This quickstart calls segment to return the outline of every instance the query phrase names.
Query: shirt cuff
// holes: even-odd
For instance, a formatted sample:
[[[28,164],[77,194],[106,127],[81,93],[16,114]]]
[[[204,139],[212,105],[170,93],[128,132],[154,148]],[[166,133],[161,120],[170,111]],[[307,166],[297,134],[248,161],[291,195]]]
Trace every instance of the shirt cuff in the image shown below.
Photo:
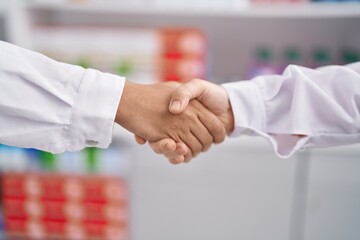
[[[227,83],[222,85],[227,91],[231,104],[234,116],[234,130],[230,135],[230,137],[237,137],[241,135],[258,136],[262,136],[270,142],[278,156],[282,158],[286,158],[291,156],[298,150],[302,148],[307,144],[309,137],[299,137],[289,134],[283,134],[283,135],[268,133],[268,123],[265,104],[259,88],[254,81],[239,81],[241,82]]]
[[[68,151],[77,151],[87,147],[107,148],[111,142],[112,138],[112,132],[115,118],[118,106],[123,90],[125,82],[125,79],[116,75],[105,73],[92,69],[86,69],[80,83],[71,118],[70,131],[70,144],[68,147]]]
[[[266,119],[264,103],[261,99],[260,93],[255,84],[251,81],[239,81],[241,82],[227,83],[222,85],[226,90],[228,94],[232,107],[234,116],[234,123],[235,127],[233,132],[232,132],[231,136],[238,136],[242,134],[246,131],[247,135],[252,134],[247,130],[253,131],[255,130],[264,132],[265,130]]]

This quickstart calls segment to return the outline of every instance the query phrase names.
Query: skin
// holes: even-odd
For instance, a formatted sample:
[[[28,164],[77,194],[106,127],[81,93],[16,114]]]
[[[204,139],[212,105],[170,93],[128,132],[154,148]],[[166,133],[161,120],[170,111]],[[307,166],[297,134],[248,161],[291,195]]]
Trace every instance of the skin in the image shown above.
[[[151,85],[144,85],[128,82],[126,82],[116,115],[115,122],[127,129],[144,141],[155,142],[159,143],[153,147],[155,152],[164,154],[166,152],[169,156],[175,151],[181,154],[185,159],[190,159],[198,154],[199,152],[208,150],[213,142],[222,142],[227,134],[223,124],[215,115],[196,100],[190,101],[185,111],[175,115],[168,110],[168,104],[175,89],[180,86],[178,83],[170,82]],[[161,141],[164,139],[170,139],[173,141]]]
[[[177,88],[173,93],[170,100],[169,111],[176,115],[183,113],[188,107],[193,98],[197,100],[218,117],[225,129],[227,134],[230,134],[234,128],[234,119],[233,112],[227,92],[222,86],[211,83],[210,82],[198,79],[195,79]],[[191,158],[189,160],[189,155],[183,154],[187,150],[185,145],[182,143],[170,138],[166,138],[158,141],[149,141],[149,144],[156,153],[163,154],[171,163],[176,164],[184,162],[189,162]],[[136,140],[139,144],[143,144],[147,141],[139,136],[136,136]]]

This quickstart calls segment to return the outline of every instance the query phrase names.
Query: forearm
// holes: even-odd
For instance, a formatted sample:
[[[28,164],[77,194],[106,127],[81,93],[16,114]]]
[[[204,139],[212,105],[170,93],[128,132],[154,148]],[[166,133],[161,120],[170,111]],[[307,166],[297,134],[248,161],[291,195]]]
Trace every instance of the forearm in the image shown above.
[[[42,55],[4,42],[0,42],[0,84],[2,91],[0,98],[0,142],[12,146],[35,148],[55,153],[66,151],[76,151],[88,146],[107,147],[111,141],[112,128],[118,104],[122,91],[124,78],[90,69],[86,70],[77,66],[57,62]]]
[[[287,157],[300,148],[304,146],[324,147],[355,143],[360,141],[360,84],[359,63],[349,67],[331,66],[314,70],[296,66],[291,66],[287,68],[283,75],[262,76],[249,81],[227,84],[223,85],[227,89],[232,104],[235,118],[235,128],[233,136],[242,134],[253,135],[261,135],[269,139],[273,144],[278,154],[283,157]],[[306,135],[299,139],[298,135]]]

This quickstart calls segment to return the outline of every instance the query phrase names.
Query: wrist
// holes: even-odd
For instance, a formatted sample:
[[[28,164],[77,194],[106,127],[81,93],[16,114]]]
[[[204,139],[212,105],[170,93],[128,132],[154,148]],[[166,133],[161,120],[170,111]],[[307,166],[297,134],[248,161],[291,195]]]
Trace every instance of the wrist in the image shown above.
[[[117,111],[116,113],[115,122],[125,128],[129,130],[128,127],[128,123],[130,122],[131,114],[131,110],[134,106],[132,105],[136,102],[134,100],[136,97],[136,92],[137,84],[127,81],[125,81],[125,83],[122,95],[119,102]]]
[[[233,132],[234,128],[234,116],[232,108],[230,101],[229,102],[229,107],[226,114],[227,116],[227,120],[225,126],[226,131],[227,135],[229,135]]]
[[[225,128],[227,135],[229,135],[233,132],[235,123],[233,110],[232,107],[230,99],[227,91],[225,87],[221,85],[220,86],[218,89],[221,89],[221,92],[218,94],[216,94],[220,97],[217,99],[217,103],[220,104],[220,110],[218,111],[222,111],[225,112],[221,115],[225,116],[223,118],[224,129]]]

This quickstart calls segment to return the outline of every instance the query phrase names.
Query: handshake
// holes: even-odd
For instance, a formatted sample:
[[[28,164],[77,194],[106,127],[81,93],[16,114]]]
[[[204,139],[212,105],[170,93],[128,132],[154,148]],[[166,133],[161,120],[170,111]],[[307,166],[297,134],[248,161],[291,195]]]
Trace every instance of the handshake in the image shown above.
[[[234,128],[234,118],[228,95],[225,89],[221,86],[203,80],[195,79],[185,84],[181,84],[176,82],[169,82],[150,85],[142,85],[130,82],[126,82],[116,115],[115,122],[135,134],[136,141],[140,144],[144,144],[148,141],[154,151],[167,157],[171,163],[176,164],[190,161],[190,160],[201,152],[207,151],[213,143],[219,143],[223,141],[226,135],[232,132]]]

